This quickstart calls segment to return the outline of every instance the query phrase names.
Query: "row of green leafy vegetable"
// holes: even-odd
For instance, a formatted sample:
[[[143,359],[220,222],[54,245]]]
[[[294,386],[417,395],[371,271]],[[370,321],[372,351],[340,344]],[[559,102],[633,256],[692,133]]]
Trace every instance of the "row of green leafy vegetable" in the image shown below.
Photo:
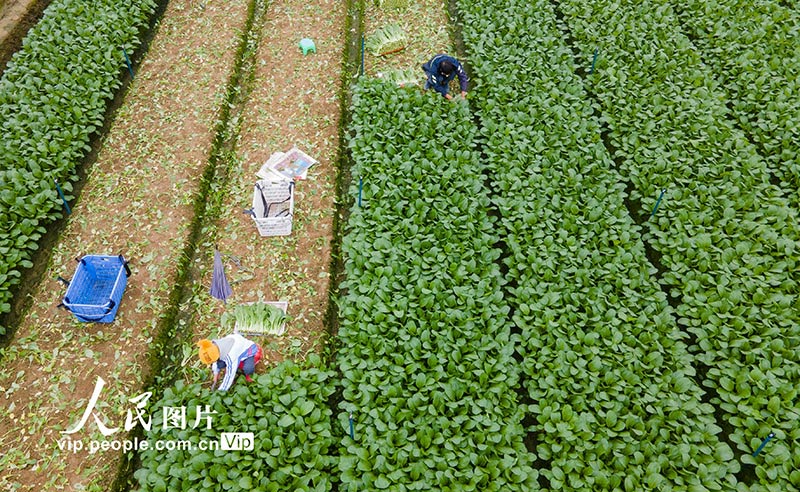
[[[518,348],[524,359],[522,369],[535,423],[530,430],[538,436],[537,455],[549,460],[549,467],[540,471],[548,477],[551,489],[588,490],[704,490],[733,486],[738,465],[729,446],[719,441],[712,406],[702,403],[703,391],[693,380],[692,360],[645,253],[640,228],[634,224],[624,204],[624,187],[600,138],[600,124],[592,115],[592,104],[575,72],[573,58],[557,25],[552,5],[547,1],[489,0],[460,0],[458,6],[475,89],[471,100],[478,109],[482,130],[482,143],[495,192],[492,197],[501,216],[500,231],[508,245],[509,302],[515,309],[514,322],[521,331]],[[502,68],[511,62],[524,64],[512,74]]]
[[[240,382],[227,392],[210,392],[207,385],[199,383],[185,384],[182,380],[167,390],[156,405],[150,430],[146,435],[149,447],[141,453],[141,466],[134,474],[142,491],[163,492],[181,491],[216,492],[220,490],[280,492],[295,490],[326,492],[331,490],[337,462],[337,448],[339,440],[332,428],[332,412],[327,401],[335,390],[336,377],[332,371],[325,369],[317,356],[311,356],[302,367],[287,360],[264,374],[256,375],[253,383]],[[235,437],[224,433],[252,433],[252,441],[234,441]]]
[[[434,101],[421,100],[419,95],[378,85],[364,89],[366,96],[355,104],[362,111],[356,122],[355,152],[364,181],[363,206],[353,210],[347,250],[350,262],[342,308],[344,349],[339,360],[345,377],[345,411],[338,418],[346,429],[348,412],[354,412],[356,440],[345,439],[341,478],[347,487],[414,489],[428,486],[425,480],[464,490],[484,486],[480,476],[512,482],[518,478],[532,479],[519,438],[521,430],[498,419],[511,413],[508,394],[475,396],[472,376],[498,393],[513,386],[517,376],[507,351],[509,332],[490,321],[507,310],[497,293],[497,271],[490,265],[498,256],[491,246],[498,237],[482,214],[469,215],[490,205],[479,179],[465,180],[462,174],[479,176],[481,169],[471,148],[471,136],[464,147],[443,136],[456,134],[439,107],[432,115],[419,111]],[[618,291],[643,297],[649,271],[634,259],[642,253],[629,220],[609,212],[602,203],[611,201],[621,208],[618,179],[591,181],[573,169],[545,176],[571,185],[574,190],[596,194],[584,202],[581,197],[542,193],[546,199],[525,210],[516,200],[497,199],[500,210],[516,208],[512,220],[503,220],[503,227],[511,232],[508,242],[518,241],[542,220],[535,242],[512,245],[517,254],[508,267],[517,274],[517,286],[545,279],[547,291],[535,292],[516,289],[515,298],[519,323],[542,329],[537,335],[554,333],[542,343],[535,337],[526,350],[545,353],[568,368],[568,373],[535,374],[545,386],[527,386],[537,397],[549,392],[563,399],[563,378],[574,378],[572,392],[585,391],[588,374],[606,368],[600,356],[598,335],[606,335],[615,344],[626,343],[636,353],[635,337],[614,324],[616,318],[640,327],[644,323],[634,308],[619,301]],[[549,114],[568,128],[582,128],[582,120],[567,120],[569,113],[586,107],[556,103],[563,97],[582,98],[581,91],[544,82],[538,88],[552,97],[537,103],[514,83],[498,84],[495,94],[477,97],[486,114],[503,105],[503,117],[488,118],[483,132],[507,138],[492,140],[493,163],[521,148],[529,153],[542,151],[554,143],[541,147],[546,127],[539,127],[531,133],[521,132],[531,107],[551,106]],[[722,471],[718,462],[728,461],[726,446],[715,445],[713,423],[689,433],[688,441],[676,447],[680,456],[668,454],[648,463],[647,476],[634,476],[638,479],[658,481],[662,470],[668,481],[676,480],[667,459],[695,459],[694,465],[712,477]],[[664,432],[680,434],[686,427],[656,426],[661,420],[653,418],[649,428],[634,418],[605,411],[605,424],[627,444],[616,452],[631,452],[633,465],[640,466],[646,454],[633,448],[633,441],[654,440]],[[684,358],[679,342],[670,338],[671,327],[662,298],[653,300],[654,308],[642,314],[653,316],[661,336],[635,330],[643,343],[660,343],[668,357],[658,354],[637,361],[651,370]],[[576,437],[590,440],[587,429],[592,410],[577,414],[571,401],[569,406],[532,409],[541,417],[545,431],[563,433],[563,441],[574,442]],[[575,335],[562,322],[586,323],[576,305],[608,296],[610,306],[620,304],[626,308],[597,309],[592,322],[613,325],[617,330],[577,333],[581,352],[569,348],[566,340]],[[615,240],[637,252],[621,255],[622,275],[615,266],[604,272],[604,276],[617,275],[612,287],[578,268],[588,258],[602,265],[602,250]],[[697,406],[697,389],[687,377],[663,378],[679,393],[690,393],[689,399],[668,400],[667,420],[679,419],[683,412],[697,415],[708,410]],[[462,464],[456,452],[482,438],[491,440],[478,443],[476,448],[521,457],[523,465],[496,476],[501,466],[468,452]],[[581,241],[595,240],[601,247],[583,248],[562,231],[591,225],[602,219],[604,227],[623,224],[619,231],[599,239],[583,234]],[[497,186],[517,191],[526,187],[545,192],[544,183],[523,174],[495,180]],[[484,425],[487,432],[469,432],[452,436],[450,447],[431,427],[442,422],[447,432],[459,430],[435,415],[446,415],[467,431]],[[568,154],[581,140],[593,127],[589,125],[562,154],[550,154],[539,166],[553,168],[548,161],[564,162],[563,153],[575,158],[578,166],[588,165],[586,156]],[[596,386],[601,395],[621,376],[636,389],[642,376],[633,371],[612,372]],[[472,468],[480,460],[474,483],[456,483],[443,467]],[[646,394],[632,414],[644,407],[645,413],[664,412],[652,399],[658,388],[640,386]],[[556,272],[571,274],[584,285],[585,293],[567,289],[553,281]],[[710,442],[708,451],[717,453],[709,466],[692,456],[693,446],[702,451],[702,441]],[[529,258],[531,243],[559,260],[538,262]],[[574,455],[549,474],[556,480],[576,462]],[[481,359],[482,352],[463,342],[473,339],[486,343],[491,356]],[[480,409],[494,408],[499,397],[500,409],[487,420],[476,419]],[[506,35],[509,41],[532,27],[520,22]],[[542,447],[545,455],[563,452],[554,438]],[[635,358],[622,356],[606,364],[635,364]],[[586,474],[602,468],[596,459],[581,469]],[[469,117],[457,112],[460,129],[469,128]],[[614,446],[600,438],[595,453]],[[547,325],[537,324],[531,313],[543,313]],[[437,169],[431,159],[458,163]],[[509,170],[507,165],[493,165],[498,177]],[[455,256],[476,258],[463,264],[449,260]],[[489,334],[500,333],[500,343],[485,336],[487,322]],[[508,45],[499,36],[483,44]],[[590,456],[583,443],[572,450]],[[445,374],[450,371],[467,375],[465,380]],[[527,7],[518,5],[509,21]],[[564,46],[549,53],[569,54]],[[538,274],[522,276],[528,266]],[[506,443],[498,452],[494,438]],[[433,170],[443,173],[430,182]],[[504,377],[494,364],[509,372]],[[556,76],[564,78],[567,72],[555,71]],[[519,98],[517,108],[509,96]],[[636,286],[625,290],[626,281]],[[601,164],[608,158],[596,155]],[[426,412],[427,421],[416,414]],[[640,276],[629,274],[639,268]],[[574,423],[572,431],[564,420]],[[641,448],[652,454],[646,443]],[[602,226],[592,234],[602,234]],[[546,237],[558,233],[551,242]],[[695,422],[708,422],[697,416]]]
[[[702,54],[703,62],[712,67],[716,76],[728,92],[734,112],[732,116],[760,147],[772,173],[781,178],[782,186],[795,210],[800,210],[800,142],[797,137],[800,126],[800,111],[797,104],[800,99],[800,78],[797,71],[800,66],[800,46],[796,40],[800,29],[800,13],[776,0],[755,2],[748,0],[682,0],[670,3],[685,30]]]
[[[155,10],[156,2],[149,0],[132,2],[56,0],[45,11],[43,17],[31,30],[23,41],[21,49],[11,58],[0,82],[0,232],[0,314],[10,312],[11,288],[20,282],[21,270],[32,266],[31,258],[47,226],[62,215],[62,205],[56,183],[60,186],[67,199],[71,199],[72,182],[76,179],[75,169],[90,149],[90,139],[102,125],[108,103],[121,83],[121,71],[125,66],[125,56],[139,46],[141,29]],[[0,335],[6,331],[0,325]]]
[[[337,360],[341,371],[343,400],[335,434],[344,436],[337,451],[332,451],[330,423],[314,419],[315,428],[299,437],[301,421],[289,422],[283,415],[297,412],[281,382],[285,375],[271,372],[258,378],[254,389],[237,387],[230,396],[208,395],[200,385],[176,385],[155,407],[199,408],[210,403],[217,427],[206,430],[163,429],[163,420],[155,419],[149,440],[190,440],[197,448],[163,455],[151,450],[143,453],[143,466],[136,474],[144,490],[206,490],[218,479],[228,491],[251,486],[329,490],[332,482],[340,482],[339,490],[502,490],[535,490],[536,472],[530,467],[533,457],[523,445],[522,412],[513,389],[518,384],[505,303],[502,298],[494,225],[488,214],[489,200],[483,187],[478,156],[472,147],[475,131],[465,106],[454,107],[437,98],[366,79],[356,87],[353,110],[353,140],[354,172],[363,182],[361,205],[352,209],[344,242],[346,277],[341,305],[341,346]],[[256,451],[228,456],[198,449],[199,442],[217,439],[220,431],[255,432]],[[299,442],[314,443],[319,481],[300,483],[306,471],[298,467],[309,457]],[[331,393],[328,387],[305,388],[314,378],[305,377],[297,389],[320,405]],[[251,398],[269,402],[279,398],[283,405],[236,410]],[[277,438],[282,446],[270,450]],[[348,437],[351,415],[353,437]],[[225,462],[208,466],[221,457]]]
[[[800,241],[800,224],[782,189],[770,184],[771,171],[744,133],[731,122],[723,92],[717,91],[717,83],[688,40],[676,27],[671,9],[656,2],[569,1],[558,3],[577,45],[590,53],[594,47],[603,47],[596,72],[587,79],[599,100],[620,171],[632,182],[634,198],[653,209],[661,190],[666,190],[664,201],[655,218],[646,222],[646,239],[659,253],[665,270],[661,283],[682,301],[677,308],[679,324],[697,339],[692,348],[698,361],[709,368],[703,383],[718,395],[712,400],[721,410],[744,462],[755,463],[758,480],[752,490],[800,484],[800,449],[787,444],[800,437],[800,429],[796,424],[800,408],[797,401],[800,361],[795,345],[800,335],[800,312],[797,308],[798,245]],[[750,454],[772,433],[775,438],[767,452],[754,459]]]
[[[536,473],[531,466],[534,457],[523,445],[522,411],[515,392],[518,381],[506,304],[503,298],[495,225],[489,214],[489,199],[483,182],[481,161],[473,143],[477,132],[466,105],[449,103],[437,95],[365,79],[356,86],[353,97],[351,150],[354,159],[352,197],[361,194],[350,212],[343,244],[345,274],[339,303],[341,344],[336,358],[343,377],[342,423],[353,414],[353,438],[346,437],[342,445],[340,490],[536,490]]]

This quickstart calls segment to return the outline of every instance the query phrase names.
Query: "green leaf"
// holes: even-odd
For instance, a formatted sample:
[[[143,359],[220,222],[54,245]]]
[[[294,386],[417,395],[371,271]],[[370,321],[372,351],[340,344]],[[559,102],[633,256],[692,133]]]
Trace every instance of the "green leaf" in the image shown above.
[[[292,392],[286,392],[288,393],[281,394],[278,398],[281,403],[286,407],[289,408],[294,400],[295,396]]]
[[[307,415],[312,412],[315,407],[315,405],[312,401],[306,400],[305,400],[300,403],[299,408],[300,406],[300,415],[304,416]]]
[[[291,415],[287,414],[288,415],[284,415],[280,420],[279,418],[278,425],[281,427],[289,427],[294,425],[295,421],[295,417]]]
[[[675,391],[679,393],[683,393],[687,392],[692,385],[692,381],[684,377],[679,377],[675,383]]]
[[[774,415],[778,414],[781,406],[781,401],[780,397],[776,395],[776,396],[771,397],[767,405],[767,409]]]
[[[730,447],[726,444],[722,443],[717,443],[716,448],[715,457],[722,462],[726,462],[730,461],[734,459],[734,454]]]

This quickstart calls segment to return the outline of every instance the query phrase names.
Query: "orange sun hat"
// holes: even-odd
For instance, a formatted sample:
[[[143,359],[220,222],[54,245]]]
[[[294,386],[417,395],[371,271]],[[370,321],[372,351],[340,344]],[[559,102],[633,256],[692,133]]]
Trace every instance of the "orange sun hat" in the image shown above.
[[[202,363],[206,364],[210,364],[218,360],[220,355],[219,348],[211,341],[207,339],[203,339],[196,343],[199,348],[199,357]]]

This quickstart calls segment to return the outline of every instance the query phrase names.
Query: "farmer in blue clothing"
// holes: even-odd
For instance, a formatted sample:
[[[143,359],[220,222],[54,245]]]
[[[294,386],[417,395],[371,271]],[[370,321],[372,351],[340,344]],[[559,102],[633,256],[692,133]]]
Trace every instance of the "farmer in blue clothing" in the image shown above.
[[[452,95],[449,92],[449,83],[458,75],[461,91],[461,96],[466,98],[467,90],[467,76],[460,62],[455,58],[445,54],[438,54],[426,63],[422,65],[422,68],[428,76],[425,86],[425,90],[433,88],[448,100],[452,99]]]

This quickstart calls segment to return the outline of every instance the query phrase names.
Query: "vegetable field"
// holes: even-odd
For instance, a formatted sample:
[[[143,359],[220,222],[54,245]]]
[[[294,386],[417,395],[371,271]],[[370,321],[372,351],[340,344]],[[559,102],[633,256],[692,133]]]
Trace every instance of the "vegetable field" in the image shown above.
[[[603,4],[585,5],[573,1],[559,4],[569,29],[579,43],[608,46],[592,87],[600,103],[617,163],[633,186],[632,196],[650,206],[660,189],[667,188],[668,203],[656,220],[646,221],[648,241],[659,254],[664,273],[660,279],[665,291],[678,301],[676,308],[679,326],[692,335],[696,366],[704,369],[700,381],[711,393],[721,421],[731,425],[728,434],[742,462],[755,466],[758,487],[784,490],[799,483],[800,448],[791,444],[799,437],[797,387],[800,369],[797,345],[800,334],[797,274],[800,222],[791,198],[794,191],[784,178],[773,184],[773,178],[783,176],[737,123],[727,106],[725,92],[717,88],[717,76],[700,62],[700,53],[680,30],[681,24],[669,6],[645,3],[604,10]],[[778,438],[769,454],[756,460],[750,455],[771,432]],[[640,51],[634,55],[615,46],[636,45]],[[608,27],[620,25],[635,26],[622,33]],[[612,96],[627,102],[609,104]]]
[[[117,340],[97,329],[75,336],[74,323],[53,320],[43,303],[35,304],[3,354],[4,422],[27,415],[29,439],[9,440],[10,424],[0,427],[1,465],[15,472],[0,482],[16,491],[33,469],[52,472],[55,478],[37,485],[55,490],[81,480],[92,490],[110,489],[101,479],[118,460],[128,465],[113,490],[282,491],[736,491],[800,491],[800,164],[798,95],[800,10],[783,0],[453,0],[447,7],[425,0],[349,1],[339,18],[325,7],[291,0],[254,0],[238,4],[239,24],[224,24],[228,49],[183,46],[187,83],[168,94],[197,108],[193,124],[134,97],[164,92],[157,70],[175,62],[167,56],[149,71],[146,57],[120,121],[144,120],[140,129],[108,137],[108,149],[136,149],[130,168],[117,156],[89,177],[81,202],[51,256],[52,274],[77,244],[127,247],[133,252],[132,305],[121,307]],[[62,215],[58,182],[70,201],[76,161],[88,150],[120,78],[119,47],[132,49],[155,4],[122,7],[55,1],[0,81],[0,210],[0,312],[10,310],[11,294],[48,224]],[[65,466],[86,458],[47,447],[52,420],[30,417],[38,413],[76,420],[80,396],[65,396],[58,385],[86,394],[89,384],[61,358],[117,378],[110,406],[125,404],[128,393],[153,390],[152,425],[137,436],[150,441],[189,443],[184,449],[145,449],[60,478]],[[321,159],[298,185],[296,227],[289,238],[259,239],[240,207],[251,199],[253,175],[263,161],[291,140]],[[234,327],[263,334],[265,361],[250,384],[242,376],[228,392],[209,392],[208,370],[195,360],[194,339],[226,334]],[[420,64],[445,46],[464,63],[471,82],[468,97],[449,100],[422,88]],[[208,302],[209,251],[221,247],[253,266],[255,281],[235,287],[231,305]],[[166,141],[147,132],[185,123],[206,158],[169,146],[162,155],[146,152]],[[206,9],[188,1],[175,9],[207,41],[226,6],[208,6],[216,21],[194,22]],[[253,447],[232,451],[205,447],[226,433],[252,433]],[[105,201],[124,212],[104,223],[79,208]],[[163,200],[165,188],[177,193],[166,204],[181,212],[137,214],[147,202]],[[151,366],[140,357],[115,367],[137,344],[153,344]],[[301,55],[294,37],[314,36],[319,53]],[[20,389],[57,375],[59,381],[29,398]],[[289,298],[289,315],[261,301]],[[133,192],[130,208],[121,207],[117,187]],[[168,182],[162,193],[148,194],[148,182]],[[200,73],[214,62],[222,65],[206,80]],[[180,28],[167,22],[163,33],[179,37]],[[175,286],[157,274],[167,265]],[[141,374],[155,369],[152,385]],[[107,231],[113,240],[90,239]]]
[[[729,114],[724,94],[713,91],[714,75],[692,60],[694,46],[680,43],[682,26],[653,5],[591,9],[586,4],[459,2],[461,29],[476,88],[471,101],[478,114],[483,170],[458,164],[458,147],[449,147],[445,168],[485,174],[494,193],[488,195],[500,218],[495,232],[506,247],[500,261],[507,270],[502,284],[513,320],[520,377],[530,403],[526,408],[544,486],[574,490],[785,490],[799,485],[792,443],[797,439],[797,357],[796,209],[792,207],[792,188],[781,173],[771,171],[757,148]],[[374,359],[374,351],[402,352],[404,345],[392,340],[405,331],[399,326],[383,336],[373,315],[396,323],[410,294],[382,298],[383,289],[408,288],[413,282],[392,281],[412,260],[406,255],[386,261],[385,247],[401,245],[407,234],[382,237],[377,223],[361,230],[355,222],[356,246],[345,248],[351,255],[349,294],[344,301],[341,339],[349,346],[347,322],[370,316],[358,332],[372,346],[363,358]],[[361,127],[357,120],[355,153],[368,148],[370,165],[394,158],[405,179],[427,177],[418,170],[426,154],[404,159],[403,132],[380,128],[378,122]],[[652,34],[670,28],[656,47],[673,59],[666,66],[641,64],[642,53],[604,53],[595,73],[576,66],[573,50],[578,43],[646,47]],[[387,388],[373,382],[351,395],[348,410],[372,401],[363,394],[391,395]],[[401,203],[393,212],[407,211],[408,196],[425,189],[424,180],[411,191],[392,194]],[[632,23],[650,30],[625,39],[618,27]],[[389,483],[410,486],[403,473],[389,466],[378,470],[394,474]],[[772,444],[769,457],[755,452],[770,434],[784,442]],[[441,220],[434,203],[413,215]],[[384,203],[394,187],[381,182],[379,195]],[[409,120],[402,110],[388,118],[404,126]],[[396,312],[381,313],[382,301],[401,306]],[[442,284],[430,296],[449,294],[457,290]],[[656,203],[661,189],[668,199],[658,215]],[[377,98],[369,106],[379,113],[388,103]],[[348,396],[350,361],[344,364],[346,401]],[[342,482],[358,484],[375,476],[353,479],[346,473]],[[420,261],[437,244],[421,244]],[[363,210],[373,206],[366,183]],[[391,452],[391,444],[374,447],[373,453]],[[379,272],[368,288],[360,287],[373,273]],[[469,136],[468,119],[457,128]],[[676,93],[663,92],[673,79]],[[351,303],[368,307],[351,312]],[[362,244],[358,237],[378,234]],[[375,459],[368,451],[358,461]],[[602,19],[601,12],[623,17]],[[389,220],[393,232],[401,220]],[[503,77],[510,63],[516,69]]]
[[[502,229],[509,250],[505,260],[514,325],[519,329],[518,345],[533,424],[529,430],[537,435],[539,457],[550,462],[543,471],[552,489],[584,490],[687,490],[701,486],[723,488],[738,469],[729,446],[719,440],[711,405],[702,402],[703,391],[695,381],[691,358],[665,295],[653,279],[656,272],[646,257],[640,230],[625,209],[623,185],[600,138],[599,121],[590,117],[592,110],[558,28],[552,6],[547,2],[508,2],[503,10],[494,2],[463,2],[465,44],[479,62],[472,72],[480,87],[475,98],[485,137],[484,146]],[[504,64],[523,57],[534,68],[528,77],[497,77]],[[516,51],[490,41],[514,36],[518,32],[531,32],[530,43],[516,42]],[[514,11],[515,24],[506,23]]]

